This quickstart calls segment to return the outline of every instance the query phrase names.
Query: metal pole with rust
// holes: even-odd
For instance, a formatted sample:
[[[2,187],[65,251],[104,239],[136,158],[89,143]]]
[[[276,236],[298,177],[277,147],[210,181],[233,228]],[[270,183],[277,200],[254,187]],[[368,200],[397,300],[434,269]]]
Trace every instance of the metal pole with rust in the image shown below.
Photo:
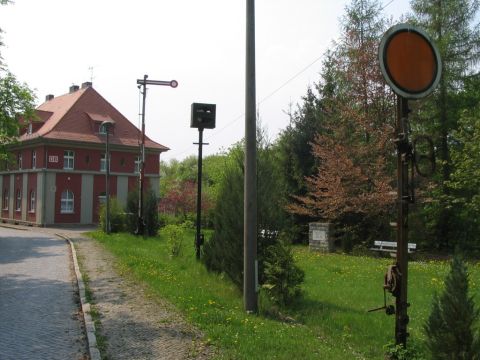
[[[407,327],[409,320],[407,312],[408,304],[407,300],[408,268],[408,206],[410,201],[408,171],[411,154],[411,146],[408,139],[408,128],[407,124],[408,118],[408,100],[401,96],[397,96],[397,120],[396,127],[397,137],[396,141],[397,145],[397,180],[398,184],[397,201],[397,245],[396,264],[400,274],[399,294],[396,298],[395,331],[396,344],[406,346],[407,336],[408,338]]]
[[[141,128],[140,160],[139,169],[139,198],[137,218],[137,228],[135,232],[136,235],[145,235],[145,216],[143,208],[144,204],[145,171],[145,162],[146,158],[145,143],[146,138],[145,131],[145,114],[147,85],[156,85],[169,86],[175,89],[179,83],[175,80],[168,81],[154,80],[147,80],[149,76],[145,74],[143,79],[137,79],[137,83],[138,87],[143,89],[142,94],[143,103],[142,101]]]
[[[146,93],[147,89],[146,88],[148,75],[144,75],[143,83],[141,84],[143,88],[142,94],[143,98],[142,107],[142,113],[141,136],[140,156],[139,169],[139,199],[137,219],[137,228],[135,233],[138,235],[144,235],[145,231],[144,214],[143,208],[144,200],[144,188],[145,166],[145,113]]]

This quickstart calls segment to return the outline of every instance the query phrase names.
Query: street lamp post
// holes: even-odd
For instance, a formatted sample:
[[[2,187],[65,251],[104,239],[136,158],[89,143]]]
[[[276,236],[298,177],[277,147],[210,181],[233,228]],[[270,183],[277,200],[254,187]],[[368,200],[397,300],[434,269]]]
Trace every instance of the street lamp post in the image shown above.
[[[105,154],[106,166],[106,173],[105,177],[106,185],[106,207],[105,226],[105,230],[108,235],[111,231],[110,217],[109,190],[110,164],[109,135],[109,128],[115,124],[111,121],[105,121],[101,123],[101,128],[105,129],[106,137],[106,150]]]

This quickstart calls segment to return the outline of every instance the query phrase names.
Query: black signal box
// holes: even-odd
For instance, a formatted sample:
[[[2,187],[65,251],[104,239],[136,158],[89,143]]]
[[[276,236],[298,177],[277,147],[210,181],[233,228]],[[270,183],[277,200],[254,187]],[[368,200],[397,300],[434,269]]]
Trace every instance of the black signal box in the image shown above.
[[[216,104],[192,103],[191,108],[191,123],[190,128],[196,128],[205,129],[203,128],[211,129],[215,129],[216,108]]]

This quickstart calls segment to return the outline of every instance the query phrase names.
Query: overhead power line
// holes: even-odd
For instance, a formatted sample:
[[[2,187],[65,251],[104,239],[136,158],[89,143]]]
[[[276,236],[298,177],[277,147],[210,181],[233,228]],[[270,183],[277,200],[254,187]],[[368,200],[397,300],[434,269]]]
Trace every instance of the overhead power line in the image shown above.
[[[284,82],[274,90],[264,97],[257,103],[260,105],[268,100],[285,87],[290,83],[301,75],[325,56],[321,55]],[[242,113],[230,121],[225,125],[217,130],[210,136],[206,140],[210,141],[213,137],[214,138],[232,125],[241,119],[243,119],[246,113]],[[194,146],[190,146],[178,152],[173,155],[174,158],[184,154],[185,153],[190,150]]]

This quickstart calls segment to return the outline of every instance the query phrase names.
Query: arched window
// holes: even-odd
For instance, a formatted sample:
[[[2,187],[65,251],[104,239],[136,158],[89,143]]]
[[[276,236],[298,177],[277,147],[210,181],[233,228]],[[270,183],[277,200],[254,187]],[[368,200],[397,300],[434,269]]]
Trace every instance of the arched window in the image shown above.
[[[22,197],[21,190],[19,189],[17,189],[16,196],[16,205],[15,207],[16,211],[21,211],[21,203]]]
[[[68,190],[64,190],[61,195],[61,207],[60,212],[63,213],[73,213],[74,211],[74,195],[72,191]]]
[[[4,210],[8,210],[9,204],[9,191],[8,189],[4,189],[3,196],[3,208]]]
[[[32,213],[36,212],[35,211],[36,203],[36,194],[34,190],[33,189],[30,193],[29,211]]]

